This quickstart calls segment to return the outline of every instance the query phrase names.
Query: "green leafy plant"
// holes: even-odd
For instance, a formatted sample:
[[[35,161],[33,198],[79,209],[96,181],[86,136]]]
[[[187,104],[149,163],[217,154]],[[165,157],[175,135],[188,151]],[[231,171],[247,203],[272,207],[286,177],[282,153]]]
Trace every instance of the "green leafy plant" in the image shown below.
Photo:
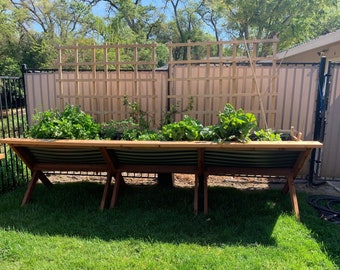
[[[163,126],[158,130],[149,129],[149,123],[147,120],[147,113],[142,111],[137,103],[131,103],[125,97],[124,104],[130,109],[129,118],[119,121],[113,120],[107,123],[96,124],[91,116],[85,113],[77,106],[67,105],[63,111],[53,110],[49,110],[35,114],[33,118],[34,123],[30,128],[28,132],[28,136],[33,138],[60,139],[95,139],[97,138],[115,140],[151,140],[184,141],[204,140],[205,141],[234,141],[245,142],[250,140],[273,141],[281,140],[280,135],[271,130],[257,129],[257,122],[255,116],[251,113],[246,113],[241,109],[235,110],[231,104],[226,104],[223,112],[218,113],[219,121],[217,125],[203,126],[199,120],[194,119],[187,115],[181,121],[169,123]],[[177,111],[175,106],[171,114],[169,111],[169,116]]]
[[[161,132],[165,140],[182,141],[186,141],[200,140],[201,138],[201,132],[203,129],[203,125],[196,119],[194,119],[186,115],[182,121],[171,123],[162,127],[162,131]]]
[[[165,139],[163,135],[160,131],[154,130],[148,130],[143,133],[139,135],[138,140],[151,141],[164,141]]]
[[[80,107],[67,104],[62,112],[56,109],[54,110],[51,109],[43,112],[36,113],[33,117],[33,124],[28,131],[27,136],[33,138],[58,139],[95,139],[99,138],[99,124],[95,123],[95,122],[91,116],[80,110]]]
[[[151,131],[149,131],[150,122],[148,119],[148,113],[142,110],[137,102],[130,102],[125,95],[123,102],[124,106],[128,107],[129,113],[129,117],[130,118],[118,121],[117,120],[113,120],[107,123],[102,123],[100,131],[100,137],[104,139],[110,139],[117,140],[115,139],[128,140],[139,140],[141,136],[146,139]]]
[[[191,96],[187,105],[183,110],[180,110],[180,102],[176,102],[176,103],[171,105],[168,111],[164,112],[163,113],[161,124],[163,126],[167,124],[175,122],[175,115],[179,113],[184,113],[189,111],[192,110],[193,106],[193,97]]]
[[[140,128],[141,130],[146,129],[148,129],[150,125],[150,123],[148,119],[148,113],[142,110],[137,102],[133,102],[133,103],[128,100],[126,96],[124,96],[123,104],[129,109],[130,120],[132,120],[132,124],[133,123],[137,124]]]
[[[276,132],[271,129],[261,129],[254,131],[254,132],[250,137],[252,141],[281,141],[281,134]]]
[[[256,128],[257,124],[256,118],[254,114],[250,113],[246,113],[241,109],[235,110],[231,104],[226,104],[223,111],[219,113],[218,118],[219,116],[219,123],[213,128],[217,141],[238,141],[242,142],[249,141],[251,132]]]
[[[118,140],[126,138],[131,138],[136,136],[129,135],[129,133],[137,134],[136,130],[139,130],[139,126],[134,120],[132,117],[129,118],[121,121],[113,120],[107,123],[103,123],[101,126],[100,133],[100,137],[103,139]]]

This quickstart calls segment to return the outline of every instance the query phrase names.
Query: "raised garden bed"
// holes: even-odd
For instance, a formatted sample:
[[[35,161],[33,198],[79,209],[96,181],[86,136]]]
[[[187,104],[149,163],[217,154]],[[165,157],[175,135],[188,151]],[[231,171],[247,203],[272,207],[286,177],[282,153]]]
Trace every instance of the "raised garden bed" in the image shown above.
[[[298,174],[312,149],[322,147],[322,143],[310,141],[300,141],[301,134],[294,134],[288,131],[288,141],[281,141],[287,138],[286,134],[258,128],[255,116],[250,113],[245,113],[242,109],[236,110],[228,103],[218,116],[219,120],[216,125],[204,126],[197,120],[186,115],[180,122],[172,122],[162,125],[159,130],[151,130],[145,117],[146,113],[141,111],[138,105],[125,101],[131,110],[129,119],[99,125],[93,121],[92,117],[81,111],[79,107],[67,105],[63,112],[50,110],[36,115],[27,135],[36,139],[4,139],[0,141],[9,145],[32,171],[32,176],[21,205],[26,204],[30,199],[38,178],[47,186],[52,185],[44,172],[49,171],[83,171],[106,172],[107,177],[100,205],[101,210],[108,204],[111,209],[115,206],[118,196],[120,186],[124,181],[121,173],[156,173],[160,176],[175,173],[186,173],[195,175],[194,197],[194,210],[196,214],[201,207],[204,213],[208,213],[208,175],[214,175],[247,174],[286,177],[287,181],[283,191],[289,191],[294,213],[299,218],[299,212],[294,183],[294,179]],[[109,194],[112,178],[116,179],[111,197]],[[289,141],[290,137],[297,141]]]
[[[133,141],[111,140],[57,140],[35,139],[23,139],[9,138],[0,140],[0,143],[5,143],[10,146],[32,171],[32,178],[27,188],[22,204],[26,204],[30,199],[36,183],[39,179],[47,186],[52,185],[44,172],[49,171],[97,171],[108,173],[100,205],[102,210],[108,202],[110,208],[114,207],[118,198],[119,188],[123,181],[122,172],[175,173],[186,173],[195,175],[194,199],[194,211],[198,213],[200,202],[199,190],[203,192],[203,212],[208,213],[208,175],[243,174],[278,176],[286,177],[287,181],[283,191],[289,191],[294,214],[299,218],[299,211],[295,188],[294,180],[313,148],[322,148],[322,143],[311,141],[287,141],[269,142],[257,141],[244,143],[234,142],[228,142],[220,143],[204,141],[181,142],[167,141]],[[116,180],[111,197],[109,193],[112,177]]]

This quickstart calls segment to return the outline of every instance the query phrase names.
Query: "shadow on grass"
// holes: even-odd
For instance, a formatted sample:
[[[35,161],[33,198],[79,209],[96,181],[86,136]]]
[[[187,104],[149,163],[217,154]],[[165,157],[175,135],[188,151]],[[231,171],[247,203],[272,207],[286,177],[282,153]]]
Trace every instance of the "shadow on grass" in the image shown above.
[[[243,191],[230,188],[209,188],[209,215],[200,214],[196,216],[193,211],[193,189],[175,188],[167,188],[156,186],[126,186],[120,195],[116,209],[100,211],[99,206],[103,189],[102,185],[87,182],[79,183],[55,184],[50,190],[42,185],[37,185],[30,203],[23,207],[19,206],[24,192],[23,188],[4,195],[0,201],[0,226],[43,235],[63,235],[87,238],[99,238],[107,241],[131,238],[174,243],[192,243],[204,245],[253,244],[276,245],[275,241],[271,236],[278,217],[283,212],[291,212],[291,207],[288,195],[282,195],[279,190]]]
[[[316,210],[311,206],[307,202],[308,194],[299,194],[299,204],[303,207],[304,211],[302,216],[301,221],[312,233],[313,238],[319,243],[321,247],[325,249],[326,252],[329,256],[340,269],[340,226],[320,218]]]

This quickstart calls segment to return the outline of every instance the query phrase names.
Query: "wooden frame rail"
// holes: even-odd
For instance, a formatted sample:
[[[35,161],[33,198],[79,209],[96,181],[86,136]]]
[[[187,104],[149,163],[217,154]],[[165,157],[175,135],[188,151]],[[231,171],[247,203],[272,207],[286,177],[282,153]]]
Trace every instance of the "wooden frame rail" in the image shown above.
[[[284,176],[287,180],[284,191],[289,192],[294,213],[299,218],[298,202],[295,189],[294,180],[313,149],[322,147],[321,143],[313,141],[254,142],[242,143],[231,142],[227,143],[203,142],[170,142],[148,141],[118,141],[96,140],[49,140],[8,138],[0,140],[0,143],[7,143],[32,171],[32,178],[28,185],[22,204],[26,204],[30,198],[36,183],[39,179],[47,186],[52,184],[43,172],[52,170],[63,171],[93,171],[108,172],[100,206],[102,210],[108,200],[112,177],[116,178],[110,202],[110,209],[115,206],[119,192],[119,188],[123,181],[122,172],[157,173],[189,173],[195,175],[194,198],[194,212],[198,213],[199,191],[203,190],[203,206],[204,214],[208,212],[208,175],[243,174],[278,176]]]

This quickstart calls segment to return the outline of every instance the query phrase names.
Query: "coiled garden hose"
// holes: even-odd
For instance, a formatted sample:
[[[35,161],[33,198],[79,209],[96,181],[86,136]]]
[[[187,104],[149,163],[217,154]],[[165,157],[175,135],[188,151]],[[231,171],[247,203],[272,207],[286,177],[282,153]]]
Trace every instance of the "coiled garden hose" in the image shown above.
[[[337,209],[340,209],[340,198],[338,197],[331,196],[325,195],[312,195],[307,198],[307,202],[317,210],[321,218],[334,223],[340,225],[340,211],[338,210]],[[339,206],[337,208],[336,210],[335,206]]]

